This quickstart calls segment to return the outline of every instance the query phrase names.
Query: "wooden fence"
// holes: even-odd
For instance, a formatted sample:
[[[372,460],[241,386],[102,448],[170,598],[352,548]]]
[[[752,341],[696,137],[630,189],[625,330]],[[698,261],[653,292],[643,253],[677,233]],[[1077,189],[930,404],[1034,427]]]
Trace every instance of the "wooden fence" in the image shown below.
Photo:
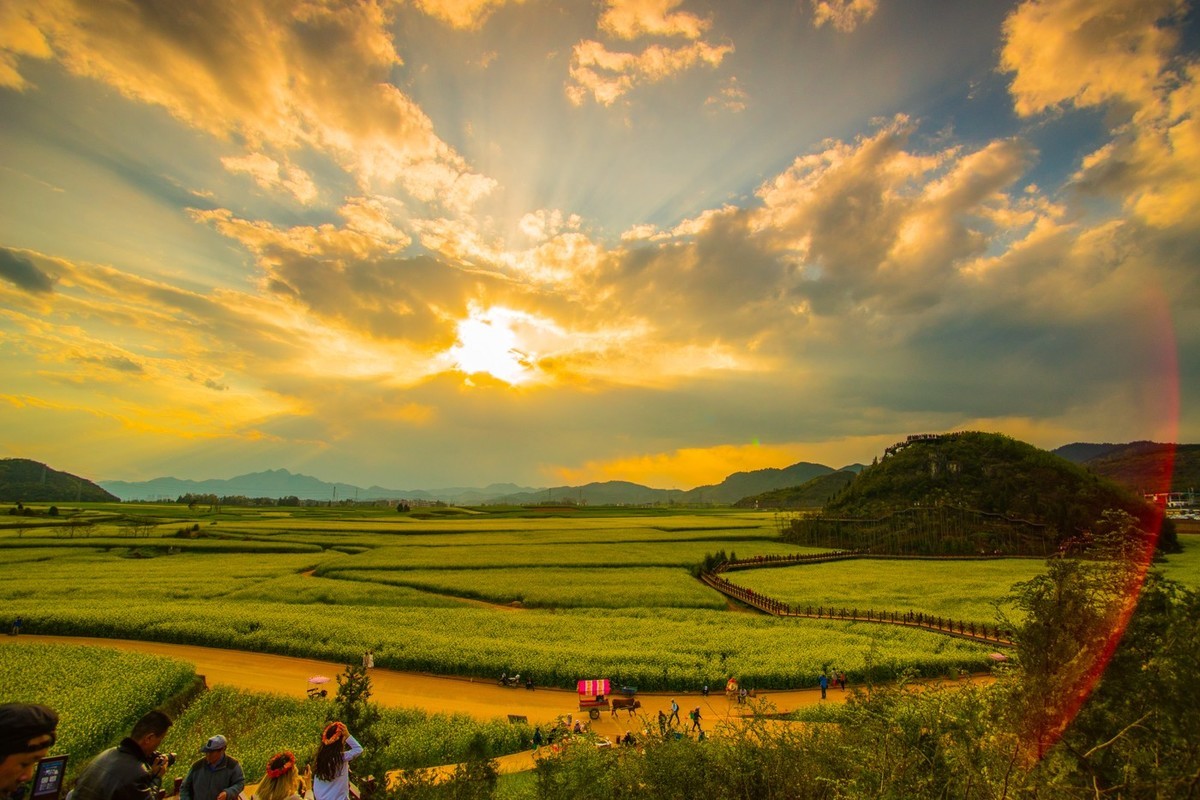
[[[712,572],[702,572],[700,578],[705,583],[729,597],[774,616],[856,621],[907,626],[1006,647],[1014,646],[1011,632],[994,625],[950,619],[921,612],[878,611],[873,609],[841,608],[808,605],[803,607],[791,605],[733,583],[716,573],[727,571],[722,563]],[[858,553],[844,552],[830,555],[826,558],[797,556],[795,561],[765,558],[760,562],[753,560],[739,560],[737,568],[743,569],[758,566],[783,566],[789,563],[810,563],[820,560],[832,561],[860,557]]]

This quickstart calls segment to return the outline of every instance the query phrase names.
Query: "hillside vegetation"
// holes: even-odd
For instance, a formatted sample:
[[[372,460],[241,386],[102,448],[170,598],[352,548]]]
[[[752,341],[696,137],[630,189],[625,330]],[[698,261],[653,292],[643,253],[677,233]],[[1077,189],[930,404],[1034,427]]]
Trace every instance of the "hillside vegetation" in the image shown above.
[[[10,458],[0,460],[0,502],[20,503],[37,502],[117,502],[119,498],[90,481],[68,473],[57,471],[39,462],[27,459]]]
[[[841,470],[813,478],[800,485],[778,489],[738,500],[733,506],[740,508],[776,509],[816,509],[822,507],[831,500],[858,476],[855,472],[848,470]]]
[[[1123,511],[1135,519],[1141,530],[1152,531],[1158,524],[1158,512],[1134,492],[1060,457],[1004,435],[988,433],[968,432],[916,438],[889,449],[882,460],[866,469],[823,509],[825,519],[876,518],[916,508],[959,508],[1031,523],[1020,536],[1028,538],[1028,530],[1039,529],[1055,544],[1088,530],[1109,510]],[[1171,553],[1179,550],[1174,528],[1168,520],[1163,525],[1160,548]]]
[[[1168,486],[1170,491],[1178,492],[1191,491],[1200,486],[1200,444],[1166,444],[1143,441],[1117,445],[1096,445],[1099,450],[1076,462],[1086,469],[1140,493],[1164,491]]]

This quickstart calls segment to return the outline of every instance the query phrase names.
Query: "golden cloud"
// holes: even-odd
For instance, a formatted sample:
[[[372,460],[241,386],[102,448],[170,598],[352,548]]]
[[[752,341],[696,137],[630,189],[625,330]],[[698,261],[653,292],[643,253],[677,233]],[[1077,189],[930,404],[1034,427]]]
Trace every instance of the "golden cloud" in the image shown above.
[[[310,203],[317,198],[317,189],[310,176],[303,170],[289,163],[281,164],[263,153],[255,153],[240,157],[226,157],[221,159],[222,165],[232,173],[248,174],[258,185],[266,189],[284,188],[302,203]]]
[[[1017,113],[1027,116],[1064,106],[1110,108],[1114,138],[1084,159],[1073,180],[1087,191],[1117,195],[1134,213],[1153,227],[1195,225],[1195,207],[1200,195],[1200,62],[1181,62],[1175,54],[1180,35],[1179,26],[1188,6],[1183,0],[1151,0],[1133,4],[1117,0],[1063,0],[1059,2],[1026,3],[1017,8],[1004,23],[1005,41],[1001,54],[1001,68],[1013,74],[1011,89]]]
[[[687,12],[671,11],[681,4],[682,0],[608,0],[607,7],[600,17],[598,26],[601,31],[621,39],[633,39],[643,36],[678,36],[690,39],[699,39],[711,26],[711,21]]]
[[[877,10],[879,0],[811,0],[814,14],[813,21],[813,26],[819,28],[828,23],[840,32],[851,32],[861,24],[869,20]]]
[[[493,12],[507,5],[519,5],[525,0],[413,0],[413,4],[423,12],[455,28],[471,30],[479,28]]]
[[[730,45],[711,45],[705,42],[696,42],[677,48],[655,45],[648,47],[640,53],[612,52],[601,43],[593,40],[584,40],[574,46],[569,72],[571,82],[567,87],[567,96],[574,105],[581,105],[589,95],[599,104],[609,106],[640,84],[657,82],[700,65],[717,67],[734,48]]]
[[[1026,117],[1059,105],[1095,106],[1117,101],[1143,106],[1153,103],[1165,59],[1177,44],[1178,32],[1168,24],[1159,24],[1179,17],[1186,8],[1186,0],[1141,0],[1133,4],[1125,0],[1060,0],[1048,2],[1024,2],[1004,22],[1004,43],[1000,56],[1000,69],[1013,74],[1010,90],[1017,113]]]
[[[70,72],[101,81],[137,101],[162,107],[182,122],[222,139],[240,138],[248,142],[250,160],[226,162],[231,168],[244,170],[265,186],[282,188],[304,201],[314,195],[308,177],[287,163],[286,152],[307,146],[329,155],[366,189],[375,184],[398,185],[417,198],[461,211],[492,190],[495,182],[472,171],[462,158],[434,134],[430,120],[409,98],[387,82],[391,69],[402,62],[394,48],[384,7],[376,2],[285,3],[272,0],[214,0],[206,5],[174,4],[166,14],[141,14],[135,4],[73,0],[9,0],[0,40],[5,56],[0,62],[0,78],[10,87],[24,84],[10,73],[22,56],[43,57],[53,53]],[[274,179],[264,158],[284,165]]]

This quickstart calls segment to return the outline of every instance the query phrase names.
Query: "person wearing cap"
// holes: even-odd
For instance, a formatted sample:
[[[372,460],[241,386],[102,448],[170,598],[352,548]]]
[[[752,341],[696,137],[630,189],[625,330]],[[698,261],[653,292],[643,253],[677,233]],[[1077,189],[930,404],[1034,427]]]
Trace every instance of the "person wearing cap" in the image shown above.
[[[237,760],[226,754],[227,740],[222,734],[211,736],[199,750],[204,755],[192,765],[180,786],[179,796],[181,800],[236,800],[246,785],[242,767]]]
[[[144,715],[135,723],[129,736],[121,741],[118,745],[103,752],[90,762],[79,776],[74,790],[68,796],[68,800],[155,800],[170,761],[167,755],[156,751],[173,722],[168,715],[159,711],[151,711]]]
[[[30,779],[39,760],[47,755],[56,738],[58,716],[55,711],[44,705],[20,703],[7,703],[0,706],[0,797],[8,798],[20,786]]]

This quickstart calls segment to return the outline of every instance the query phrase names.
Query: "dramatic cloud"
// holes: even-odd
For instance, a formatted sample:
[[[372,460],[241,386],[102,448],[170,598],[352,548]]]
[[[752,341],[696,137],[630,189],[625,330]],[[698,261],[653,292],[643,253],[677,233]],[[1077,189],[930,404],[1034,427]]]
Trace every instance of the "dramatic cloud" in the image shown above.
[[[1113,139],[1085,158],[1075,180],[1086,191],[1119,197],[1147,223],[1159,227],[1195,223],[1200,192],[1200,64],[1193,53],[1188,59],[1178,57],[1179,33],[1175,23],[1187,9],[1183,0],[1158,0],[1133,5],[1115,0],[1092,2],[1024,3],[1007,21],[1000,67],[1013,74],[1012,91],[1017,112],[1028,117],[1058,107],[1106,107],[1113,122]]]
[[[384,8],[375,2],[335,2],[294,5],[263,0],[208,0],[194,4],[93,2],[70,0],[15,0],[9,7],[4,45],[11,65],[21,56],[58,59],[75,74],[104,82],[132,99],[162,107],[186,124],[222,138],[240,138],[251,146],[247,159],[227,161],[227,166],[251,173],[263,185],[281,185],[304,202],[313,194],[306,175],[287,165],[286,153],[309,147],[327,154],[357,179],[361,187],[398,185],[419,200],[462,210],[493,189],[493,181],[471,171],[464,160],[434,134],[430,120],[412,100],[386,81],[391,70],[403,62],[395,51]],[[272,178],[268,160],[284,164],[283,178]],[[7,79],[7,85],[21,85],[20,77]]]
[[[5,451],[105,477],[156,477],[187,463],[190,478],[282,467],[366,485],[425,487],[510,481],[538,485],[621,479],[685,488],[718,481],[731,472],[809,460],[836,466],[867,460],[909,432],[967,428],[1004,431],[1041,445],[1198,435],[1200,419],[1184,398],[1200,390],[1200,270],[1200,65],[1181,2],[1022,2],[1004,9],[842,2],[695,5],[685,0],[626,0],[556,6],[494,0],[167,2],[163,0],[15,0],[0,9],[0,354]],[[960,47],[930,53],[928,31],[944,22]]]

